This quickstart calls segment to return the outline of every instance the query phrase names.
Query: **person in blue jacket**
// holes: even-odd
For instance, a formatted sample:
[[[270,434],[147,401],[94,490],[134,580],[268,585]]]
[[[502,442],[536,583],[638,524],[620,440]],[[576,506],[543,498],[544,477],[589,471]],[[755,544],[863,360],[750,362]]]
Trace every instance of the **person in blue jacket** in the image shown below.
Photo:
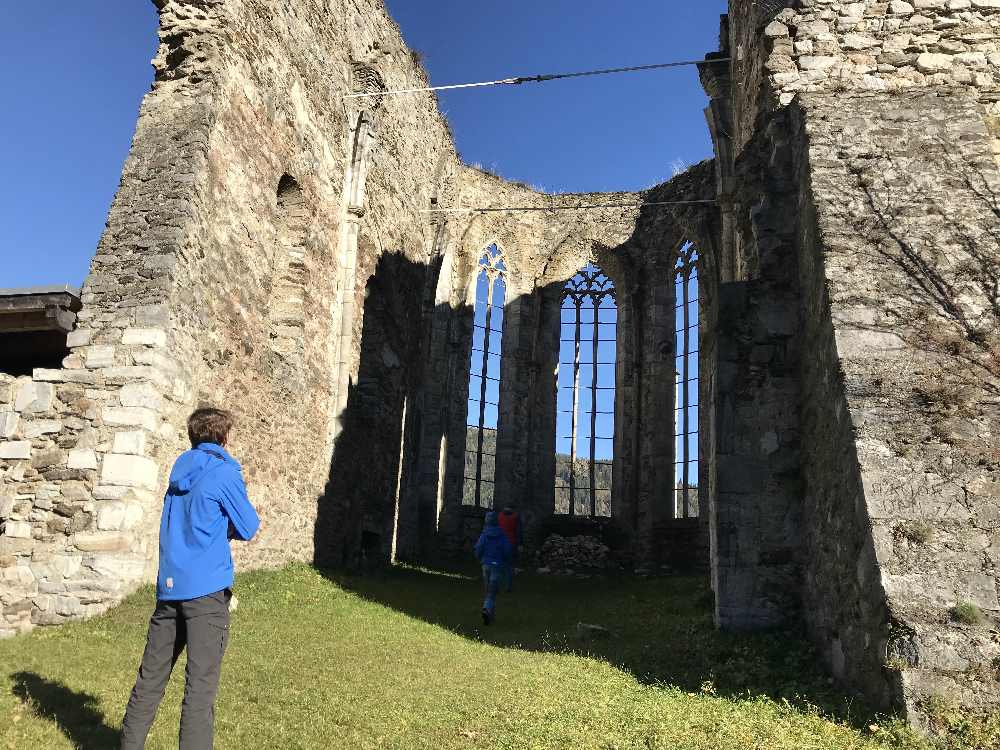
[[[233,578],[233,566],[229,540],[249,541],[259,529],[259,518],[248,498],[239,463],[224,449],[234,422],[230,413],[217,408],[199,408],[188,418],[188,433],[192,448],[177,459],[171,472],[161,515],[156,602],[137,679],[123,721],[121,750],[140,750],[144,745],[175,662],[186,647],[188,653],[179,742],[180,750],[211,750],[214,733],[214,704],[220,678],[222,660],[228,642]]]
[[[485,625],[491,624],[495,619],[496,600],[501,584],[506,578],[506,572],[511,564],[513,549],[504,532],[499,526],[497,512],[487,512],[484,528],[475,546],[475,554],[481,565],[485,591],[485,598],[481,614]]]

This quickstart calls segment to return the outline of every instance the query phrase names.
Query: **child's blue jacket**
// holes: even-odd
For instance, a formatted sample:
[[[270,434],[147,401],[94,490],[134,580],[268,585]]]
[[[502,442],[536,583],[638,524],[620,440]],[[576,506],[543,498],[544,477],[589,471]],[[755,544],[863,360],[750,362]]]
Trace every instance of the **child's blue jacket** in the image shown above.
[[[487,524],[475,546],[475,554],[478,560],[484,565],[509,566],[513,549],[502,529],[496,525],[495,518],[492,525]]]
[[[233,564],[229,544],[230,538],[246,541],[252,538],[259,528],[259,518],[248,498],[239,463],[220,446],[212,443],[202,443],[178,457],[172,469],[162,511],[159,548],[159,570],[157,580],[157,595],[159,599],[172,601],[193,599],[231,587],[233,583]]]

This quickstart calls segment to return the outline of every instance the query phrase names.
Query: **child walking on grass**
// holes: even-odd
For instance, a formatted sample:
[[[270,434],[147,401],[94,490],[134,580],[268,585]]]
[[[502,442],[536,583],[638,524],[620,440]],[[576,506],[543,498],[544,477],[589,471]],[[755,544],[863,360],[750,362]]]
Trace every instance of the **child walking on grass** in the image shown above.
[[[490,625],[495,619],[496,600],[501,584],[505,581],[508,568],[511,564],[513,549],[504,532],[499,526],[497,512],[488,512],[485,517],[485,526],[475,546],[475,554],[481,565],[485,591],[485,598],[481,614],[484,625]]]

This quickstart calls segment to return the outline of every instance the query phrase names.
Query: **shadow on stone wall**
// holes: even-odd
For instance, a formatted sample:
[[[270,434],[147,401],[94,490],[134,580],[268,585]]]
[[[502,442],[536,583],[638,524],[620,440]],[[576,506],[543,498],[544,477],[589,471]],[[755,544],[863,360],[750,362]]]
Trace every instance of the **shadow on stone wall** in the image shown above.
[[[383,254],[365,288],[358,375],[349,382],[346,406],[341,417],[341,431],[335,442],[325,494],[318,500],[314,561],[317,565],[354,568],[385,564],[393,558],[395,538],[404,537],[407,544],[415,531],[411,511],[415,509],[408,489],[414,482],[414,464],[419,450],[420,392],[427,356],[425,347],[428,313],[425,292],[435,284],[439,266],[416,263],[398,253]]]
[[[105,750],[118,746],[120,742],[120,731],[105,724],[103,714],[97,707],[98,699],[89,693],[74,691],[61,683],[52,681],[32,672],[17,672],[11,676],[13,683],[13,694],[32,709],[38,716],[53,722],[73,745],[81,750]]]

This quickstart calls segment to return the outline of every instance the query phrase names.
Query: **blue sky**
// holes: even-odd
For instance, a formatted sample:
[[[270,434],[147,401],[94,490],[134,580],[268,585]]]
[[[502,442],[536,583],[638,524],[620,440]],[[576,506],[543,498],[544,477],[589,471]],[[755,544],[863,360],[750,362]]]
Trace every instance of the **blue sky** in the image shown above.
[[[0,118],[0,258],[0,287],[82,282],[103,227],[131,140],[139,105],[153,78],[149,62],[156,52],[156,13],[146,0],[86,0],[69,4],[42,0],[34,3],[7,3],[0,26],[0,87],[5,97],[5,117]],[[452,122],[461,156],[507,176],[552,191],[639,189],[671,177],[674,162],[690,164],[711,155],[702,110],[706,103],[694,68],[443,94],[440,103]],[[717,47],[718,18],[727,5],[723,0],[592,2],[577,0],[511,0],[503,3],[463,0],[387,0],[410,46],[422,53],[434,84],[698,58]]]

